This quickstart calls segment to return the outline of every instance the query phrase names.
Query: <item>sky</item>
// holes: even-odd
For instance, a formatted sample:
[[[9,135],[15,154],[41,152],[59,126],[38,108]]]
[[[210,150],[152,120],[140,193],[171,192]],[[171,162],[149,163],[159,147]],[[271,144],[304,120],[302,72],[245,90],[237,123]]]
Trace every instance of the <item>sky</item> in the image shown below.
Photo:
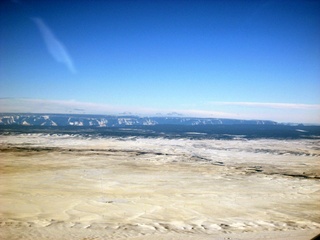
[[[35,0],[1,0],[0,8],[0,112],[127,114],[148,116],[152,115],[273,120],[283,122],[320,123],[320,1],[296,0],[235,0],[197,0],[171,1],[167,0],[135,1],[71,0],[67,1]]]

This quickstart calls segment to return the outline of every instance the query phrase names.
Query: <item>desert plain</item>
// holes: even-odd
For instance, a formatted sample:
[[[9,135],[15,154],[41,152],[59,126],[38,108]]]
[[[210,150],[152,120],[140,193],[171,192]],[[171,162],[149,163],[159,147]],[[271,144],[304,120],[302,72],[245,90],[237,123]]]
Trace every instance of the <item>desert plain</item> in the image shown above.
[[[0,138],[0,178],[0,239],[50,239],[73,240],[128,239],[134,240],[167,239],[286,239],[306,240],[320,234],[320,141],[316,139],[284,140],[265,139],[249,140],[242,139],[228,140],[200,139],[128,138],[103,138],[64,134],[25,134],[9,135],[2,134]]]

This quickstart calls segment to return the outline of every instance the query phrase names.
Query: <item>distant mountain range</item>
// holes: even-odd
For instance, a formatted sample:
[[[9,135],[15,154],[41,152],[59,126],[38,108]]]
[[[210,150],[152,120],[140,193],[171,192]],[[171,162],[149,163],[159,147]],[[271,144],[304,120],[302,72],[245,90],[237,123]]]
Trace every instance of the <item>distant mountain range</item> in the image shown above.
[[[104,127],[138,126],[147,125],[159,125],[163,124],[170,125],[185,125],[189,126],[196,125],[232,125],[236,124],[267,125],[277,125],[277,122],[266,120],[243,120],[231,119],[209,118],[199,118],[177,117],[150,117],[128,116],[91,115],[65,114],[31,114],[23,113],[19,114],[9,113],[0,113],[0,125],[14,125],[37,126],[81,126]]]

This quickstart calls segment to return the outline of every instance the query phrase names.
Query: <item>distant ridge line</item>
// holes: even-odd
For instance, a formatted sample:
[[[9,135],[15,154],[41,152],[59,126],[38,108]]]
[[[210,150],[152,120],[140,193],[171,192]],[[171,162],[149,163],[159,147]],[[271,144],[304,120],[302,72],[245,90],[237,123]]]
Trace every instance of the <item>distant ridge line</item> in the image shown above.
[[[144,117],[128,115],[121,116],[111,115],[83,114],[51,114],[42,113],[44,114],[35,113],[0,113],[0,125],[13,125],[36,126],[79,126],[102,127],[140,126],[145,125],[187,125],[191,126],[196,125],[232,125],[236,124],[267,125],[278,125],[279,123],[269,120],[245,120],[221,118],[205,118],[173,116],[149,117]]]

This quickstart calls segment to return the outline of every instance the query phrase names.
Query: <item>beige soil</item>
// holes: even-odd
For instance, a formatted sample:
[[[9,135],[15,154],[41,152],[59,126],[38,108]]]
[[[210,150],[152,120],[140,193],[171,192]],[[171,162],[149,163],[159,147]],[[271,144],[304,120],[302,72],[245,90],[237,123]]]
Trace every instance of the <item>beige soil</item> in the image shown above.
[[[87,139],[75,136],[48,136],[32,135],[0,136],[0,203],[0,239],[77,239],[81,240],[116,239],[146,240],[157,239],[277,239],[310,239],[320,232],[320,185],[319,181],[320,169],[320,142],[316,140],[285,141],[275,140],[257,140],[253,141],[235,140],[230,141],[210,140],[120,139]]]

